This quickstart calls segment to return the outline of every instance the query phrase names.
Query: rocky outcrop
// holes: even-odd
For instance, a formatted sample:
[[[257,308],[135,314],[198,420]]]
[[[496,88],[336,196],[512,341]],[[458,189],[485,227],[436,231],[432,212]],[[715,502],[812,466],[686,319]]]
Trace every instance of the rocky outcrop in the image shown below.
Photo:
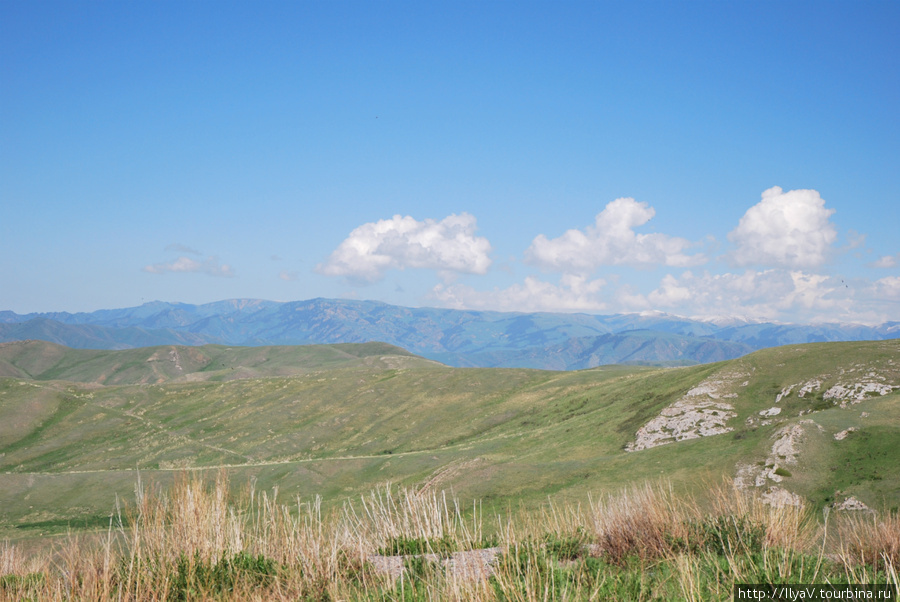
[[[835,509],[841,511],[851,511],[874,512],[867,505],[857,499],[853,496],[850,496],[838,504],[833,505]]]
[[[732,404],[724,400],[738,397],[733,390],[735,383],[746,377],[744,373],[735,372],[717,375],[705,380],[687,392],[679,400],[662,410],[660,414],[638,430],[634,441],[625,446],[626,451],[633,452],[674,442],[721,434],[735,430],[726,423],[737,415]]]
[[[839,432],[834,435],[834,439],[839,441],[844,439],[851,433],[856,431],[858,429],[855,427],[851,427]]]
[[[840,408],[845,408],[849,405],[858,403],[875,395],[887,395],[900,387],[885,383],[885,378],[874,373],[869,373],[865,379],[855,382],[847,382],[833,385],[823,394],[823,398],[840,404]]]
[[[776,432],[769,454],[764,462],[757,465],[742,464],[738,466],[735,478],[735,485],[741,489],[757,488],[764,489],[762,500],[766,503],[774,506],[799,505],[802,501],[800,497],[778,485],[792,474],[786,467],[795,467],[798,463],[802,441],[806,435],[805,430],[812,427],[822,430],[821,426],[808,418],[795,424],[783,427]]]

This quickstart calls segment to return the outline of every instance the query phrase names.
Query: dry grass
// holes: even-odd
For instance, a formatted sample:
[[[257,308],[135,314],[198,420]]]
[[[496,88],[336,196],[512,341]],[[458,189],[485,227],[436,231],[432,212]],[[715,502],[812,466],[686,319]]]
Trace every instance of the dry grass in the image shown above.
[[[858,512],[842,517],[837,526],[839,534],[839,554],[842,561],[847,567],[862,564],[871,566],[895,573],[900,565],[900,515],[896,512],[884,512],[879,514],[867,512]]]
[[[601,553],[616,563],[620,563],[632,555],[645,560],[653,560],[664,556],[671,552],[673,541],[684,540],[689,536],[688,525],[700,512],[691,500],[677,499],[670,486],[647,484],[641,487],[635,487],[618,495],[610,495],[603,502],[591,503],[592,528]]]
[[[439,547],[445,549],[427,549],[422,552],[439,552],[467,549],[478,546],[483,536],[479,509],[475,504],[468,522],[463,516],[464,512],[457,499],[448,497],[446,492],[418,491],[403,488],[395,490],[388,484],[360,499],[359,508],[348,502],[344,508],[345,525],[358,541],[366,541],[380,549],[402,540],[422,542],[423,547]]]
[[[705,505],[675,494],[666,484],[640,486],[581,506],[546,504],[542,511],[497,517],[496,533],[486,537],[477,505],[464,509],[452,495],[384,487],[326,516],[319,500],[280,502],[277,491],[260,493],[251,488],[233,498],[224,472],[210,483],[197,474],[183,476],[166,492],[137,482],[134,505],[121,505],[103,539],[74,536],[45,554],[25,558],[14,545],[0,543],[0,599],[75,600],[543,600],[642,599],[728,600],[734,582],[819,582],[836,579],[897,584],[900,519],[894,514],[843,517],[832,531],[842,562],[832,562],[824,544],[827,532],[808,511],[798,507],[772,508],[748,493],[726,487],[716,488]],[[489,574],[468,575],[441,567],[434,558],[496,542],[503,550]],[[410,546],[401,576],[377,571],[372,561],[389,546]]]

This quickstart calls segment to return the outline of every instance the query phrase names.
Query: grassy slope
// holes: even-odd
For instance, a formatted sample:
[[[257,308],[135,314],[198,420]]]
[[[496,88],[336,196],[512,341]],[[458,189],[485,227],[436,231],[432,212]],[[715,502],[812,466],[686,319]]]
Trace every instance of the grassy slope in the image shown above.
[[[74,518],[89,527],[110,513],[115,493],[128,498],[139,467],[144,479],[167,482],[178,468],[228,466],[235,484],[255,478],[262,487],[279,485],[283,491],[338,500],[388,481],[453,490],[463,498],[480,497],[489,506],[538,503],[548,495],[575,500],[631,482],[666,477],[682,489],[697,490],[734,472],[736,464],[764,462],[779,428],[812,418],[818,426],[807,428],[798,463],[782,484],[820,504],[851,494],[876,507],[900,503],[900,395],[875,396],[843,410],[821,396],[830,386],[874,372],[900,386],[900,341],[793,346],[761,351],[735,361],[677,369],[609,367],[565,373],[518,369],[454,369],[434,364],[381,344],[296,348],[198,348],[205,359],[188,358],[186,348],[179,348],[181,371],[161,384],[94,384],[98,382],[138,382],[167,373],[146,365],[162,361],[174,365],[169,348],[90,353],[67,362],[52,348],[26,366],[42,378],[64,375],[84,381],[0,379],[0,525],[26,527],[25,534],[55,529]],[[698,383],[743,374],[734,388],[735,432],[624,453],[636,430]],[[795,391],[780,402],[782,413],[766,425],[757,413],[772,406],[781,389],[817,378],[823,382],[818,391],[800,398]],[[858,429],[841,442],[832,435],[850,427]]]
[[[173,381],[228,380],[258,376],[287,376],[364,361],[375,362],[383,356],[407,359],[401,361],[430,363],[400,348],[383,343],[256,347],[236,347],[209,345],[198,347],[164,346],[112,351],[73,349],[41,341],[24,341],[0,344],[0,377],[8,376],[45,381],[58,380],[109,385],[142,384],[157,384]]]

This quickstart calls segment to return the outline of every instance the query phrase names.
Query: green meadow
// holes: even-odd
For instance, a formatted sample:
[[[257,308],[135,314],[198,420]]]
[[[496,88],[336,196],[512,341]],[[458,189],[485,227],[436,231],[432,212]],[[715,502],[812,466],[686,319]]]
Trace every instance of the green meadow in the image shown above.
[[[305,497],[319,495],[330,503],[363,494],[384,483],[446,490],[497,508],[540,504],[549,497],[575,501],[637,483],[665,479],[684,492],[702,491],[710,483],[736,476],[737,466],[765,464],[779,429],[808,420],[794,465],[782,467],[782,487],[820,507],[853,496],[871,507],[896,507],[900,502],[900,417],[897,393],[868,392],[844,407],[823,395],[835,385],[873,382],[900,386],[900,344],[896,341],[799,345],[765,350],[728,362],[681,368],[606,367],[570,372],[512,369],[449,368],[385,344],[242,348],[216,346],[147,348],[121,351],[73,350],[42,342],[9,343],[0,348],[0,401],[0,530],[6,537],[96,523],[108,517],[116,496],[129,496],[139,472],[144,481],[166,483],[180,470],[227,470],[233,484],[255,483]],[[630,453],[624,450],[642,426],[699,384],[730,380],[727,399],[735,413],[727,433],[675,442]],[[765,421],[758,413],[777,405],[781,413]],[[800,397],[797,390],[811,380],[820,386]],[[834,434],[850,429],[845,439],[835,440]],[[776,404],[780,391],[794,389]]]
[[[826,546],[828,513],[850,522],[878,515],[894,521],[900,501],[900,341],[811,344],[767,349],[727,362],[680,368],[612,366],[569,372],[516,369],[450,368],[385,344],[242,348],[218,346],[145,348],[121,351],[85,351],[32,341],[0,345],[0,522],[7,557],[25,558],[23,551],[72,544],[73,538],[104,539],[135,553],[133,528],[155,502],[157,529],[171,529],[177,520],[165,501],[192,482],[196,498],[216,494],[234,504],[249,530],[262,492],[288,502],[282,511],[297,521],[315,504],[318,519],[343,533],[356,530],[366,574],[366,554],[463,550],[478,546],[503,548],[507,585],[494,583],[460,598],[539,599],[526,592],[529,572],[520,563],[537,563],[554,584],[568,583],[572,599],[589,599],[601,573],[636,582],[619,583],[622,592],[641,593],[645,558],[664,558],[671,578],[706,593],[709,579],[723,598],[737,573],[720,572],[722,561],[709,537],[755,537],[756,554],[784,553],[758,539],[787,519],[770,513],[793,512],[794,540],[824,528],[821,544],[789,545],[803,562],[836,562],[845,540]],[[650,513],[682,506],[694,513],[665,519],[670,529],[656,553],[627,548],[619,558],[607,525],[615,500]],[[378,531],[371,523],[380,512],[394,517],[400,510],[383,504],[353,520],[375,493],[407,499],[405,513],[420,499],[444,500],[443,515],[478,527],[449,535],[404,527]],[[447,574],[425,565],[404,569],[399,580],[366,585],[332,574],[353,598],[396,599],[392,588],[422,571],[413,599],[444,598]],[[261,548],[243,544],[195,558],[166,560],[165,592],[184,569],[192,580],[251,561],[237,554],[254,552],[253,562],[276,562]],[[655,431],[666,443],[636,447],[641,433],[685,403],[693,404],[683,416],[702,414],[723,420],[724,432],[704,434],[667,423]],[[40,575],[41,586],[15,580],[15,592],[50,592],[51,569],[30,571],[9,560],[11,574]],[[876,562],[827,565],[835,576],[862,569],[889,581]],[[126,586],[111,577],[105,586],[139,600],[141,577],[129,573]],[[197,585],[198,599],[227,597],[210,583]],[[724,497],[734,498],[724,518],[710,510]],[[657,600],[676,592],[655,584]],[[766,501],[775,491],[787,505]],[[683,581],[694,565],[698,581]],[[509,557],[511,546],[524,556]],[[651,489],[657,497],[641,501]]]

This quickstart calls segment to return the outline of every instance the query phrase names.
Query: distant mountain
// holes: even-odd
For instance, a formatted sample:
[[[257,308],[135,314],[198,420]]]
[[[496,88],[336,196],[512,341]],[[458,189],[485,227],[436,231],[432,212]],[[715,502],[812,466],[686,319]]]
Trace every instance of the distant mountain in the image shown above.
[[[757,349],[797,343],[866,340],[900,338],[900,323],[890,322],[876,327],[838,324],[800,325],[749,322],[733,319],[702,321],[658,313],[606,315],[551,313],[520,313],[401,307],[373,301],[319,299],[289,302],[241,299],[198,305],[154,301],[137,307],[71,314],[63,312],[18,315],[10,311],[0,311],[0,342],[34,339],[85,349],[123,349],[167,344],[184,345],[224,344],[245,346],[385,342],[452,366],[525,367],[565,370],[615,363],[645,363],[671,365],[709,362],[735,358]]]
[[[40,340],[59,344],[74,348],[91,349],[125,349],[166,344],[197,345],[208,343],[209,337],[188,332],[179,332],[168,329],[153,330],[136,326],[128,326],[116,328],[91,324],[69,324],[44,317],[38,317],[22,322],[0,323],[0,342],[23,340]]]

